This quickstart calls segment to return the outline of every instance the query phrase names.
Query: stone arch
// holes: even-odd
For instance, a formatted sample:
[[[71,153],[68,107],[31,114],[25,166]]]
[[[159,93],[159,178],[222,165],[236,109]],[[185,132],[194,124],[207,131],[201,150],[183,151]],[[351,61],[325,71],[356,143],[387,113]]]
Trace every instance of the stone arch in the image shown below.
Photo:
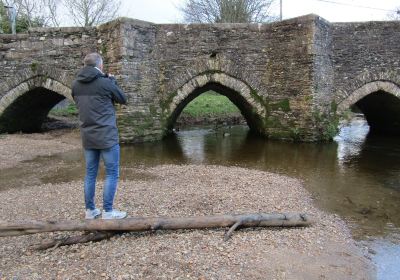
[[[0,98],[0,132],[13,132],[17,131],[32,132],[39,130],[42,122],[52,107],[62,100],[66,98],[72,101],[71,89],[62,83],[55,79],[51,78],[46,75],[36,75],[23,81],[6,91]]]
[[[379,80],[365,84],[357,89],[339,104],[338,105],[338,112],[341,113],[349,109],[353,106],[357,106],[365,116],[370,126],[370,131],[387,134],[396,134],[400,135],[400,88],[397,84],[390,81],[385,81]]]
[[[212,90],[229,98],[231,102],[237,106],[246,120],[249,126],[252,130],[261,134],[265,134],[263,123],[266,114],[266,110],[261,102],[262,98],[256,95],[255,91],[246,83],[238,79],[224,73],[218,72],[213,73],[207,73],[198,75],[191,79],[183,85],[169,98],[169,102],[163,106],[164,112],[163,112],[166,117],[166,128],[170,130],[186,105],[205,91]]]
[[[363,98],[372,93],[376,92],[380,92],[380,91],[389,93],[399,98],[400,98],[400,88],[397,84],[390,81],[382,81],[378,80],[380,81],[375,81],[369,82],[358,88],[354,91],[346,98],[338,104],[338,112],[342,112],[346,110]]]

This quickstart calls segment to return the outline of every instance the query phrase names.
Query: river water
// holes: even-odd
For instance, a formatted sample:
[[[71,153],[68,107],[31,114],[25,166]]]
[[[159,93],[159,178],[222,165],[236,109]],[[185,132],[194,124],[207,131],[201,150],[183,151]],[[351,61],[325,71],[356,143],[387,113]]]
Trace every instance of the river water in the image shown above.
[[[302,179],[306,188],[311,192],[318,206],[327,211],[338,214],[348,222],[354,237],[362,246],[368,246],[372,260],[377,264],[377,279],[400,279],[400,142],[398,138],[381,137],[368,135],[368,126],[363,118],[355,118],[349,124],[343,126],[333,142],[327,143],[297,143],[267,140],[250,134],[247,126],[236,126],[216,129],[212,127],[195,128],[179,131],[160,142],[123,146],[121,150],[121,179],[136,178],[145,175],[129,172],[129,167],[144,166],[152,166],[162,164],[208,164],[251,168],[278,173]],[[35,159],[33,167],[2,170],[0,189],[19,184],[20,178],[38,179],[38,170],[53,160],[64,164],[57,172],[39,175],[39,183],[55,183],[83,178],[84,172],[81,150],[55,156]]]

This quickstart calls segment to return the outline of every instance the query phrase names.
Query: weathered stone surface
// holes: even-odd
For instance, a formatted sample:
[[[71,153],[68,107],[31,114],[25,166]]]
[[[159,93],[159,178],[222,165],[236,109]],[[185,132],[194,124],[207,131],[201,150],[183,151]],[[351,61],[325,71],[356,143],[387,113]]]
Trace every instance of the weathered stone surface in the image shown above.
[[[35,102],[24,96],[33,93],[35,97],[45,98],[46,94],[39,95],[37,89],[63,97],[70,98],[69,89],[86,53],[96,51],[103,55],[107,71],[115,74],[119,83],[129,97],[128,105],[118,107],[118,122],[122,142],[130,142],[160,139],[172,126],[186,104],[206,90],[212,89],[228,97],[241,110],[251,129],[272,138],[312,141],[331,138],[335,132],[338,115],[355,104],[362,104],[365,109],[370,99],[362,99],[374,92],[383,91],[399,97],[400,36],[396,36],[400,30],[400,22],[330,23],[314,15],[268,24],[156,24],[125,18],[121,18],[95,28],[32,28],[28,34],[0,35],[0,123],[10,122],[12,118],[21,119],[17,113],[28,109],[42,116],[60,98],[51,98],[52,102]],[[26,107],[15,111],[15,104]],[[45,106],[40,109],[31,106]]]

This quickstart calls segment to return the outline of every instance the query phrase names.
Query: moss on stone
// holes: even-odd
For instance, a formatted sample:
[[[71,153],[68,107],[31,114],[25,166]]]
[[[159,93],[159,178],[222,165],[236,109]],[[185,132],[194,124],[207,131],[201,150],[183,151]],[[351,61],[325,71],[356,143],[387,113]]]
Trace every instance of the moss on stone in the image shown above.
[[[323,141],[328,141],[332,140],[334,136],[338,133],[339,119],[335,111],[329,113],[318,111],[320,110],[315,110],[312,115],[315,124],[318,132],[318,140]]]
[[[33,61],[30,65],[31,70],[34,72],[36,72],[38,68],[39,64],[37,61]]]
[[[336,114],[338,106],[336,102],[333,100],[330,105],[331,111],[332,113]]]
[[[267,118],[266,116],[265,122],[266,128],[281,128],[283,127],[282,123],[281,123],[279,118],[272,116],[268,116]]]
[[[166,98],[161,98],[159,103],[161,108],[162,108],[163,111],[168,111],[170,105],[173,100],[173,99],[177,94],[177,92],[174,92],[166,96]]]
[[[280,130],[278,131],[272,131],[268,133],[269,138],[274,139],[286,140],[290,140],[292,139],[292,135],[290,131]]]
[[[268,102],[269,103],[267,99],[264,100],[264,98],[258,94],[259,93],[255,90],[253,88],[250,92],[251,96],[257,101],[264,106],[267,110],[267,112],[269,112],[268,108],[269,108]]]
[[[163,136],[165,136],[168,132],[169,127],[171,120],[171,113],[169,108],[171,103],[172,103],[173,99],[177,94],[177,92],[174,92],[170,94],[164,99],[160,99],[159,103],[162,110],[162,112],[160,118],[161,127],[163,132]]]
[[[296,127],[293,127],[289,128],[290,133],[290,137],[292,140],[296,142],[301,140],[302,138],[302,136],[304,132],[301,128]]]
[[[100,48],[100,53],[104,55],[105,54],[106,54],[108,49],[106,43],[103,43]]]
[[[152,116],[156,116],[157,112],[157,109],[155,105],[150,105],[149,107],[149,111]]]
[[[304,97],[304,101],[308,102],[313,100],[313,96],[311,95],[307,95],[305,96]]]
[[[144,123],[137,124],[133,129],[133,130],[137,136],[143,136],[147,134],[146,132],[148,132],[152,130],[153,128],[153,122],[142,122]]]
[[[270,104],[270,108],[273,110],[282,110],[283,112],[287,112],[291,111],[289,99],[284,99],[276,103]]]

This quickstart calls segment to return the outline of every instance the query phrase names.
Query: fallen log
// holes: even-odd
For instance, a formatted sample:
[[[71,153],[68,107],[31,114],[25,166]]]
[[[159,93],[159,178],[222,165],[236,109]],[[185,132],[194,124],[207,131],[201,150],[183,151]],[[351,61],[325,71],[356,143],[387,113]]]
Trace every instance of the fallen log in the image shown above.
[[[11,236],[15,236],[38,233],[58,231],[86,231],[81,235],[73,236],[47,241],[37,245],[32,246],[31,249],[44,250],[61,246],[90,242],[95,242],[110,238],[118,234],[126,232],[137,232],[151,230],[196,229],[230,227],[224,238],[225,241],[229,239],[233,232],[240,227],[286,227],[307,226],[313,222],[306,214],[261,214],[229,215],[208,216],[200,217],[172,218],[129,218],[121,220],[95,220],[73,221],[48,221],[44,222],[36,221],[13,223],[0,222],[0,237]]]
[[[120,233],[121,232],[115,232],[109,231],[107,232],[87,232],[81,235],[74,236],[70,236],[63,238],[55,239],[43,242],[39,244],[31,246],[30,248],[36,250],[46,250],[52,248],[57,248],[61,246],[71,245],[76,244],[92,242],[97,242],[103,240],[108,239]]]
[[[118,220],[104,220],[98,219],[94,220],[72,221],[34,221],[14,223],[10,223],[0,222],[0,237],[25,235],[38,233],[60,231],[100,231],[137,232],[151,230],[166,230],[189,229],[217,228],[226,227],[232,227],[227,233],[225,239],[229,238],[235,229],[239,227],[291,227],[306,226],[311,224],[311,219],[304,214],[286,213],[288,214],[274,213],[270,214],[260,213],[255,214],[229,215],[219,215],[211,216],[175,218],[161,217],[149,218],[139,217],[129,218]]]

